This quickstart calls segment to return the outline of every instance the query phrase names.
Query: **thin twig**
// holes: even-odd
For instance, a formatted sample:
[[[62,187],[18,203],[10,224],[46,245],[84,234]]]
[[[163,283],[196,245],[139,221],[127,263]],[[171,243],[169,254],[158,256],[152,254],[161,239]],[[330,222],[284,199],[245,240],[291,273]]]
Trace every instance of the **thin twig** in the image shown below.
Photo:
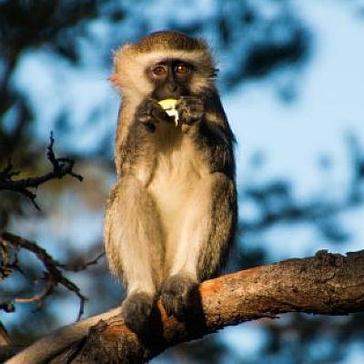
[[[60,264],[58,266],[63,269],[67,271],[78,272],[84,270],[85,270],[89,267],[98,263],[99,259],[103,257],[105,254],[105,252],[103,251],[99,253],[98,253],[96,257],[88,261],[74,265]]]
[[[37,189],[42,184],[53,179],[60,179],[67,175],[69,175],[81,181],[83,180],[83,177],[73,171],[74,164],[74,160],[67,158],[58,158],[56,157],[53,149],[54,141],[53,133],[51,131],[49,144],[47,148],[47,157],[53,167],[53,170],[41,176],[19,179],[13,179],[13,177],[19,175],[19,172],[13,170],[13,166],[10,160],[9,160],[4,168],[0,172],[0,190],[8,190],[20,193],[27,197],[32,203],[37,210],[41,210],[36,201],[36,194],[30,189]]]
[[[37,302],[40,306],[47,296],[51,294],[56,286],[59,284],[76,294],[80,301],[80,305],[77,320],[80,319],[84,311],[84,306],[87,299],[81,292],[78,286],[63,275],[62,269],[65,269],[66,265],[62,264],[50,256],[44,249],[34,242],[25,239],[19,236],[6,232],[2,232],[0,235],[0,240],[1,246],[6,246],[7,243],[11,245],[16,250],[21,248],[32,252],[43,264],[46,269],[45,277],[43,278],[47,283],[47,287],[42,292],[30,297],[17,297],[14,302]],[[84,264],[85,270],[89,265],[96,264],[98,259],[103,255],[99,254],[95,259]],[[80,267],[74,271],[82,270]]]

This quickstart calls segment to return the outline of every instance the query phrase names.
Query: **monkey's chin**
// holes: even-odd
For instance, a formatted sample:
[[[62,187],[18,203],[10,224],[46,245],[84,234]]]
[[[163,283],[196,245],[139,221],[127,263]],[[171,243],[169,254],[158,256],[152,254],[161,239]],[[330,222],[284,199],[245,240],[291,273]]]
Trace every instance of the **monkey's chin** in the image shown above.
[[[178,126],[179,122],[179,117],[178,112],[175,107],[176,107],[178,100],[176,99],[169,98],[167,99],[161,100],[158,102],[165,111],[169,116],[173,116],[174,118],[175,123],[176,127]]]

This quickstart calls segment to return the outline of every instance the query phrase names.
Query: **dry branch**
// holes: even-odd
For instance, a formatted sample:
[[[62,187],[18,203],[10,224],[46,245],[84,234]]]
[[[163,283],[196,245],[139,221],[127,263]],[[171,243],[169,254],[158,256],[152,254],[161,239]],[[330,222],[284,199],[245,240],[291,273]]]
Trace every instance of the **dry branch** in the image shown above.
[[[0,172],[0,190],[7,190],[20,193],[28,198],[37,209],[40,210],[40,208],[36,201],[36,193],[33,191],[41,185],[53,179],[60,179],[67,175],[69,175],[81,181],[83,180],[83,177],[77,174],[73,171],[74,163],[72,159],[62,157],[60,158],[56,157],[53,149],[54,143],[53,133],[50,134],[50,141],[47,150],[47,157],[52,166],[53,170],[41,176],[39,176],[14,180],[14,177],[19,175],[20,172],[13,170],[13,166],[10,159],[7,164]]]
[[[71,271],[76,272],[84,270],[93,265],[97,264],[99,260],[104,254],[104,252],[99,253],[96,258],[73,266],[70,266],[60,263],[47,253],[47,251],[35,242],[28,240],[14,234],[0,231],[0,280],[5,278],[15,271],[23,272],[22,268],[18,259],[18,252],[22,249],[34,254],[42,264],[44,268],[41,279],[44,283],[44,287],[41,292],[32,295],[27,297],[21,297],[17,296],[10,300],[3,302],[0,299],[0,309],[9,312],[15,311],[14,303],[27,303],[36,302],[39,306],[43,305],[46,298],[53,293],[54,289],[59,285],[76,294],[80,301],[80,305],[77,319],[79,320],[83,314],[86,298],[76,284],[65,276],[64,271]]]
[[[150,333],[147,337],[139,338],[123,325],[119,310],[115,310],[116,315],[92,327],[87,336],[74,344],[51,361],[51,363],[134,363],[145,362],[168,348],[181,342],[192,340],[214,332],[226,326],[266,317],[274,318],[279,314],[290,312],[300,312],[330,315],[342,315],[364,310],[364,251],[349,253],[346,256],[319,251],[315,256],[301,259],[292,259],[269,265],[252,268],[204,282],[193,297],[193,307],[184,323],[167,316],[160,302],[152,315]]]

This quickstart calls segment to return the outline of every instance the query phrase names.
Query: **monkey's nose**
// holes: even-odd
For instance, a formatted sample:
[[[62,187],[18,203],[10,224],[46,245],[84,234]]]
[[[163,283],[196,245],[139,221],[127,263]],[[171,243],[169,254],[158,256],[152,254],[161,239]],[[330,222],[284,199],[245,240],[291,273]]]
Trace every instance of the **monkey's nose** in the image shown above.
[[[168,86],[168,91],[173,92],[177,91],[178,87],[178,85],[174,83],[169,83]]]

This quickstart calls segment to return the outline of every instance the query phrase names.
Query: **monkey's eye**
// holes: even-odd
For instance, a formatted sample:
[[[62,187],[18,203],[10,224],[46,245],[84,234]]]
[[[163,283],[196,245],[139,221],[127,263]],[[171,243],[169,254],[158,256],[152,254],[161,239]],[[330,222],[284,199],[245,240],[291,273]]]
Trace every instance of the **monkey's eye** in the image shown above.
[[[167,70],[165,66],[161,65],[156,65],[158,66],[155,66],[152,70],[153,75],[158,77],[163,76],[167,73]]]
[[[181,64],[176,65],[175,70],[176,73],[180,75],[185,75],[189,73],[190,71],[190,67],[189,67],[185,64],[181,63]]]

